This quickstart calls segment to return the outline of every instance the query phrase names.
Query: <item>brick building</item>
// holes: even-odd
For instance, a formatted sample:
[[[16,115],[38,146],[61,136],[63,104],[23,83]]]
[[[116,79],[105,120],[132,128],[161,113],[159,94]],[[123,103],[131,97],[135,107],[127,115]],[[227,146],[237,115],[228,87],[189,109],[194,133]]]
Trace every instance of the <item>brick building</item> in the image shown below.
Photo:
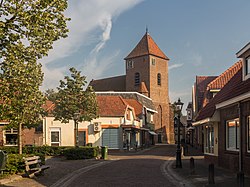
[[[174,143],[174,133],[173,120],[171,120],[171,109],[169,103],[168,68],[168,64],[169,58],[165,55],[154,41],[147,31],[145,34],[136,46],[128,55],[125,59],[126,75],[97,80],[93,80],[89,83],[94,89],[96,91],[117,91],[138,92],[152,99],[153,102],[158,113],[154,115],[154,120],[155,130],[158,135],[158,142]]]

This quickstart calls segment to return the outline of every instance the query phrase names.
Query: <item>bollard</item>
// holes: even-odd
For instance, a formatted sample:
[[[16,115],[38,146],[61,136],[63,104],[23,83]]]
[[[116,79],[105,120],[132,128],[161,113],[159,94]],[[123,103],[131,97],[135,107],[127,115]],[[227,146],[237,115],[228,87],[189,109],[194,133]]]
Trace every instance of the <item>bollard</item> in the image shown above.
[[[192,156],[190,159],[190,174],[193,175],[195,174],[195,168],[194,159]]]
[[[238,172],[237,175],[237,182],[239,187],[244,187],[244,172]]]
[[[209,170],[208,183],[211,184],[215,184],[214,179],[214,164],[209,164]]]

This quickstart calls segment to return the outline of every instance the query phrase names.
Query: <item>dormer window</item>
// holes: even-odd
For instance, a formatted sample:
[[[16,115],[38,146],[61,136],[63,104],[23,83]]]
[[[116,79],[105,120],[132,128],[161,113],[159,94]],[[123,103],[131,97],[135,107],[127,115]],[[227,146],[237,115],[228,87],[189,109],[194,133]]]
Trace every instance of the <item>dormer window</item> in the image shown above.
[[[246,72],[246,75],[249,75],[250,73],[250,56],[246,58],[246,62],[245,64],[246,70],[245,68]]]
[[[237,57],[242,59],[243,65],[242,71],[243,70],[242,76],[242,80],[244,81],[250,78],[250,42],[246,45],[238,52],[236,54]]]

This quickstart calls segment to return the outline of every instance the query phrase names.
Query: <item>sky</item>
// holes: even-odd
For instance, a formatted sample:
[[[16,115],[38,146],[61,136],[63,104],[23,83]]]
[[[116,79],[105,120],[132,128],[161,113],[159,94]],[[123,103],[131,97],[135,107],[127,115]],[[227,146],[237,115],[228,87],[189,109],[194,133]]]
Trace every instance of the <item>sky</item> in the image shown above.
[[[59,80],[62,80],[69,72],[69,67],[74,67],[79,70],[86,76],[88,81],[95,79],[110,77],[125,74],[125,66],[124,59],[136,45],[144,35],[147,27],[149,33],[160,48],[170,59],[169,64],[169,86],[170,102],[176,102],[180,96],[186,107],[191,100],[192,87],[195,81],[195,76],[219,75],[232,65],[238,60],[235,54],[245,45],[250,41],[250,0],[130,0],[69,0],[69,6],[65,13],[66,16],[71,18],[68,27],[70,31],[66,39],[62,39],[56,42],[53,49],[49,52],[49,56],[42,59],[44,75],[44,83],[41,90],[51,88],[55,89],[59,84]]]

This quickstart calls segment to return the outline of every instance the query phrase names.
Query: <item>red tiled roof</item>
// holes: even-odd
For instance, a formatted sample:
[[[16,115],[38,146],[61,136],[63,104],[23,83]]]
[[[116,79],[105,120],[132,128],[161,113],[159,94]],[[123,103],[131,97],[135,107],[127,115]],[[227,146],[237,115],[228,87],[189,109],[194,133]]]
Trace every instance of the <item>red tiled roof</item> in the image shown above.
[[[224,72],[220,75],[214,80],[208,84],[208,88],[211,89],[220,89],[224,87],[227,83],[238,71],[242,66],[242,62],[240,59],[239,61],[234,64],[234,65],[229,68]]]
[[[148,93],[148,90],[146,86],[145,82],[141,82],[141,84],[140,84],[138,92],[144,94]]]
[[[52,101],[46,100],[44,105],[42,105],[42,108],[49,114],[51,114],[54,109],[55,109],[55,105]]]
[[[126,89],[126,76],[124,75],[122,76],[113,77],[102,79],[96,80],[92,80],[89,84],[89,86],[92,86],[95,92],[96,91],[125,91]]]
[[[152,37],[150,36],[148,32],[146,32],[146,33],[142,38],[138,44],[136,46],[129,54],[125,59],[125,60],[130,59],[136,57],[147,55],[154,55],[154,56],[168,60],[170,59],[165,55],[154,41]]]
[[[98,108],[98,112],[99,116],[104,116],[117,117],[121,117],[125,115],[125,111],[127,106],[123,101],[122,97],[118,96],[105,96],[97,95],[96,100],[97,98]]]
[[[242,69],[241,67],[229,81],[221,90],[221,91],[217,93],[213,99],[200,111],[198,117],[197,115],[196,121],[197,121],[211,117],[212,117],[216,109],[216,104],[226,101],[233,98],[241,95],[245,93],[250,92],[250,79],[245,80],[247,81],[242,81]]]
[[[128,104],[130,106],[134,108],[136,116],[137,116],[141,115],[143,110],[143,106],[137,101],[134,99],[124,99]]]
[[[212,81],[218,77],[216,76],[196,76],[196,91],[197,99],[198,111],[202,108],[203,104],[204,97],[204,93],[206,92],[207,85]]]

